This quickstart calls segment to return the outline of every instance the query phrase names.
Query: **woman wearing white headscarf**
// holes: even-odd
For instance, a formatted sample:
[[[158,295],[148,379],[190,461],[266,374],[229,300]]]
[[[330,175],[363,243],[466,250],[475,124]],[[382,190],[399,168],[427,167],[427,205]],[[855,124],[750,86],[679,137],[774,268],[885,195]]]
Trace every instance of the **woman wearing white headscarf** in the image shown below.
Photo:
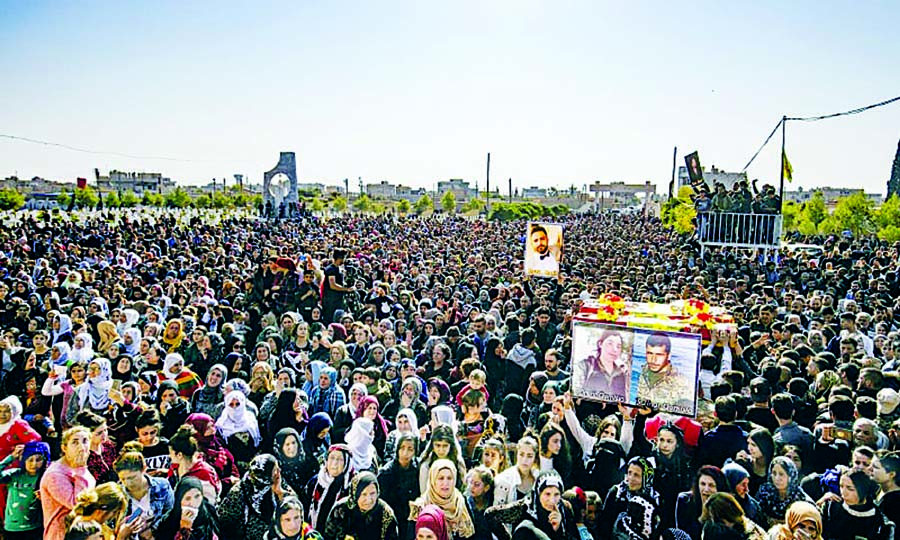
[[[123,309],[122,314],[125,318],[125,322],[121,321],[117,323],[117,331],[120,336],[124,337],[126,330],[135,326],[139,319],[140,315],[135,309]]]
[[[73,340],[72,329],[72,322],[69,316],[64,314],[60,314],[54,319],[53,326],[53,330],[51,338],[51,346],[61,342],[65,342],[71,345]]]
[[[230,451],[241,468],[245,468],[247,463],[253,458],[261,441],[261,435],[256,416],[247,407],[247,397],[243,392],[235,390],[226,394],[224,402],[225,406],[220,416],[216,421],[216,426]]]
[[[351,451],[351,465],[354,470],[358,472],[369,470],[377,472],[377,464],[375,460],[377,453],[373,443],[375,438],[374,427],[374,423],[371,419],[363,417],[358,417],[353,422],[352,426],[345,436],[345,442]]]
[[[402,433],[412,433],[417,439],[419,436],[419,430],[417,418],[415,412],[409,408],[403,408],[398,412],[395,423],[396,428],[389,433],[386,440],[384,454],[386,460],[390,457],[395,455],[396,447],[396,443]]]
[[[88,332],[83,332],[75,337],[74,346],[68,356],[68,361],[80,361],[89,362],[94,358],[93,343],[93,339]]]
[[[141,331],[137,328],[133,327],[125,330],[123,337],[123,342],[125,346],[125,353],[135,358],[140,352]]]
[[[109,392],[112,387],[112,370],[110,361],[105,358],[98,358],[88,363],[87,379],[78,389],[75,399],[70,400],[69,409],[67,413],[67,419],[71,425],[75,415],[81,410],[88,410],[102,416],[108,411],[111,401]]]

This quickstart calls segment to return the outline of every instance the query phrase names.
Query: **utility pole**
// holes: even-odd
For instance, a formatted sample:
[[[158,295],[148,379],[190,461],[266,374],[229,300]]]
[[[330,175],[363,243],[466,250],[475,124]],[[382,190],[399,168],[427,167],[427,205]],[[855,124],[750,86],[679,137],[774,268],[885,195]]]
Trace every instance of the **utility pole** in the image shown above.
[[[486,184],[486,209],[488,216],[490,213],[490,151],[487,154],[487,161]]]
[[[348,197],[349,199],[349,179],[347,178],[344,179],[345,191],[345,197]]]
[[[675,182],[676,174],[677,150],[677,145],[673,151],[673,160],[671,178],[668,191],[668,199],[672,199],[674,195]]]
[[[784,187],[785,149],[786,127],[787,118],[783,115],[782,122],[782,140],[780,161],[780,180],[779,197],[783,205],[784,197]],[[781,209],[779,208],[777,213],[781,214]]]
[[[508,181],[509,187],[509,202],[512,203],[513,195],[512,178],[510,177]]]

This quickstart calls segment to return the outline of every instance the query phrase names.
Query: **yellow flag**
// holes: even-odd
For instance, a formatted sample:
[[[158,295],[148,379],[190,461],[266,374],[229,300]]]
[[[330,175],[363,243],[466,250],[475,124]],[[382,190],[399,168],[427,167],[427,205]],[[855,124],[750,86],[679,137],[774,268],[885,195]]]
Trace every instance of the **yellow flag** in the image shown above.
[[[787,182],[792,182],[792,178],[793,170],[792,166],[784,150],[782,155],[783,169],[783,176]]]

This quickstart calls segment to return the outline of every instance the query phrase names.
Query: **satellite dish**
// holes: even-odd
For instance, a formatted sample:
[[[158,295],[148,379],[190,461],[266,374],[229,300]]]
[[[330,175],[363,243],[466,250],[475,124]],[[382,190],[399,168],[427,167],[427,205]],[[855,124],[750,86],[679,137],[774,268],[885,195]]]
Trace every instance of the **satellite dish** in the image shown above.
[[[278,173],[270,179],[268,190],[270,195],[277,201],[283,200],[290,192],[291,186],[291,182],[289,176],[283,173]]]

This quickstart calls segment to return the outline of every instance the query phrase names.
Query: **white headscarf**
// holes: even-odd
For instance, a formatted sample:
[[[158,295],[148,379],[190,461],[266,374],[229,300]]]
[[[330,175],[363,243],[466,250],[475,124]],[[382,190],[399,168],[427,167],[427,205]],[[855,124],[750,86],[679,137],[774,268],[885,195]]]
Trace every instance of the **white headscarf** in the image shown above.
[[[72,331],[72,324],[71,319],[68,315],[64,314],[58,314],[59,326],[59,330],[54,330],[53,332],[52,341],[51,345],[56,344],[61,336]]]
[[[246,408],[246,397],[241,391],[231,391],[226,395],[224,400],[225,406],[220,416],[216,421],[216,425],[223,437],[226,438],[234,434],[244,432],[248,432],[256,445],[259,445],[261,438],[257,420],[253,413]],[[238,407],[232,409],[229,405],[234,398],[239,401]]]
[[[126,329],[123,338],[123,343],[125,346],[125,353],[134,357],[138,355],[140,351],[141,333],[138,328],[133,327]],[[130,336],[132,340],[132,345],[127,345],[124,341],[124,336]]]
[[[374,439],[374,424],[372,420],[364,417],[359,417],[354,420],[350,429],[345,436],[345,442],[351,451],[351,465],[355,471],[361,471],[370,469],[372,465],[375,450],[373,445]]]
[[[412,409],[408,408],[404,408],[398,412],[397,417],[406,417],[410,425],[410,431],[418,436],[419,431],[417,418],[415,413]]]
[[[94,410],[104,410],[108,407],[110,402],[109,391],[112,387],[112,375],[111,364],[109,360],[105,358],[97,358],[89,363],[96,363],[100,369],[100,374],[95,377],[88,377],[84,384],[79,389],[79,402],[81,409],[85,408],[86,404],[90,402],[90,408]]]
[[[121,337],[125,337],[124,336],[125,331],[134,326],[135,326],[139,319],[140,315],[136,310],[132,309],[125,309],[121,312],[126,316],[126,321],[117,323],[117,331]]]
[[[90,334],[86,332],[82,332],[76,336],[74,341],[75,345],[72,349],[68,356],[68,361],[80,361],[89,362],[94,358],[93,343],[93,339]],[[81,348],[77,347],[78,340],[83,340],[84,344]]]
[[[356,415],[357,404],[353,404],[351,396],[354,390],[358,390],[361,394],[360,399],[363,397],[368,396],[368,389],[364,384],[360,383],[354,383],[351,387],[347,395],[347,401],[351,406],[351,414],[355,419]]]
[[[11,410],[11,416],[9,421],[0,425],[0,436],[5,435],[16,421],[20,418],[23,407],[18,397],[14,396],[10,396],[0,401],[0,405],[8,405]]]
[[[165,357],[162,371],[160,376],[164,380],[169,380],[174,379],[180,374],[174,374],[170,373],[170,368],[179,362],[184,364],[184,359],[180,354],[176,353],[170,353]]]

